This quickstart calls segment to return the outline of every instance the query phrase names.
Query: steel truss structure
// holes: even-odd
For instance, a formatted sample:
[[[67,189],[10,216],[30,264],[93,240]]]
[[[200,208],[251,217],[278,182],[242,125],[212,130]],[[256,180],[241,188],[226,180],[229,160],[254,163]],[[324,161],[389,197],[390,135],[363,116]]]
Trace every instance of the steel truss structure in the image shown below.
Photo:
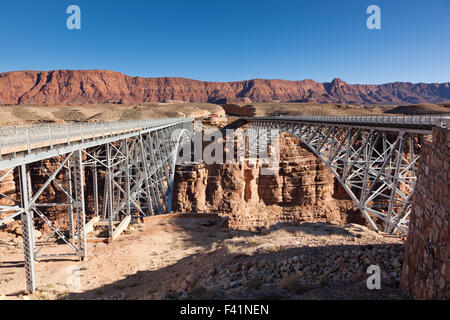
[[[407,234],[411,204],[411,199],[416,182],[421,142],[424,135],[431,134],[432,127],[444,125],[444,120],[450,118],[442,116],[412,116],[390,117],[385,116],[365,117],[318,117],[273,117],[245,118],[249,124],[249,130],[256,131],[258,136],[266,140],[268,130],[277,130],[281,132],[287,132],[300,139],[302,143],[320,159],[325,163],[362,213],[372,229],[392,234],[397,233]]]
[[[112,238],[122,222],[128,221],[133,217],[142,217],[171,212],[173,183],[175,167],[178,154],[185,144],[191,144],[192,119],[162,119],[145,121],[127,121],[116,123],[81,124],[20,127],[8,127],[0,130],[0,146],[2,158],[0,160],[0,182],[13,172],[19,177],[20,198],[16,199],[6,194],[0,194],[0,199],[4,199],[0,208],[0,212],[5,217],[0,221],[0,225],[10,222],[20,215],[22,223],[27,290],[32,293],[36,287],[34,263],[44,258],[75,256],[83,259],[87,256],[86,243],[87,226],[85,221],[88,214],[96,221],[106,225],[108,238]],[[34,226],[37,221],[47,225],[51,232],[44,240],[37,242],[34,235]],[[54,242],[65,244],[68,249],[67,253],[55,252],[45,253],[44,249]],[[49,198],[45,194],[50,187],[59,193],[58,202],[49,203],[41,200]],[[44,211],[56,208],[62,217],[56,224]],[[103,185],[103,195],[99,194],[99,185]]]

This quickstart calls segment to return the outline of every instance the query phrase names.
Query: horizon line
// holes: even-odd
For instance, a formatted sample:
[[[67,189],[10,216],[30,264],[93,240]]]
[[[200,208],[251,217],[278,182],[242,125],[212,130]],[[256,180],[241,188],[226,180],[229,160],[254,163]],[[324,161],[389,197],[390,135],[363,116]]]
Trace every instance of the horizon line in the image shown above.
[[[321,82],[310,78],[306,78],[299,80],[295,80],[279,78],[259,78],[259,77],[241,80],[223,81],[219,81],[201,80],[193,78],[182,76],[138,76],[130,75],[126,73],[121,71],[117,71],[109,69],[69,69],[64,69],[40,70],[16,70],[4,71],[0,72],[0,75],[9,73],[22,72],[47,72],[70,71],[106,71],[123,74],[123,75],[134,78],[151,79],[183,79],[201,82],[218,83],[230,83],[250,81],[259,80],[274,81],[278,80],[282,81],[295,82],[312,81],[323,84],[326,83],[331,83],[335,80],[339,80],[344,82],[350,85],[384,85],[398,83],[423,84],[443,84],[450,83],[450,81],[444,82],[422,82],[402,81],[400,80],[388,82],[374,83],[354,83],[348,82],[338,77],[333,77],[331,81],[327,81]]]

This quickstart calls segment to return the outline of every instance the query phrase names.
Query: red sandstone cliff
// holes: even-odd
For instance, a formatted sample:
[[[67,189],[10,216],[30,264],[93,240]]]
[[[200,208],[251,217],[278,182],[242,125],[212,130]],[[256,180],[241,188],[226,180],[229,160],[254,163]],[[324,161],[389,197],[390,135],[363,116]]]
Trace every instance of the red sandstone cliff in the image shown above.
[[[260,173],[261,165],[247,162],[226,164],[203,164],[180,166],[175,174],[173,208],[178,213],[209,213],[213,212],[228,217],[228,226],[234,229],[243,229],[256,230],[260,228],[267,228],[274,224],[281,222],[315,222],[319,221],[336,223],[357,222],[364,224],[364,220],[355,206],[335,180],[330,170],[297,139],[287,134],[283,133],[280,140],[280,166],[275,175],[264,175]]]
[[[290,101],[332,103],[377,104],[422,103],[440,103],[450,101],[450,83],[415,84],[404,82],[400,82],[378,85],[350,85],[339,79],[335,79],[331,82],[320,83],[312,80],[295,81],[254,79],[254,80],[231,82],[206,82],[182,78],[150,78],[132,77],[116,72],[105,70],[60,70],[56,71],[24,71],[0,73],[0,104],[71,104],[159,102],[167,100],[181,100],[189,102],[231,103],[241,102]]]

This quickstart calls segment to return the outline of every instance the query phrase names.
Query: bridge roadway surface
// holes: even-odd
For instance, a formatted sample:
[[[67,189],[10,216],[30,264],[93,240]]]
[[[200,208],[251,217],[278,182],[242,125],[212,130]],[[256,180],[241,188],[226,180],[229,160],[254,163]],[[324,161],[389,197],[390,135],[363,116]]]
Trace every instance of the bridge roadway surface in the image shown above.
[[[0,127],[0,170],[6,169],[16,166],[29,163],[64,154],[80,149],[84,149],[127,138],[134,137],[140,134],[158,130],[178,124],[193,122],[192,118],[165,118],[163,119],[157,119],[134,121],[101,122],[83,123],[53,124],[20,125],[4,126]]]
[[[416,115],[412,116],[276,116],[254,117],[243,117],[241,118],[249,122],[256,121],[265,121],[309,123],[320,124],[328,124],[345,125],[354,127],[369,128],[382,128],[385,130],[389,130],[413,132],[425,134],[431,134],[432,128],[444,126],[450,121],[450,115]]]

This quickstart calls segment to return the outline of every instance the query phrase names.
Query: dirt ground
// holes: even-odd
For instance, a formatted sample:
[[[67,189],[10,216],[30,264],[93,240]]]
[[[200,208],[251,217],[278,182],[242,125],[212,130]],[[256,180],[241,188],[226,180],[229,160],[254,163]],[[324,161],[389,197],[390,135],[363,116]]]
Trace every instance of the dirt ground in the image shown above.
[[[132,120],[172,117],[206,117],[212,114],[225,115],[224,110],[220,105],[205,103],[168,102],[137,105],[122,105],[114,104],[71,106],[0,106],[0,125],[41,123],[64,122],[86,122]],[[255,116],[278,115],[314,115],[318,116],[331,115],[388,115],[419,114],[450,113],[450,105],[434,105],[388,106],[369,106],[338,104],[287,103],[269,102],[267,103],[253,103],[256,109]]]
[[[205,103],[201,104],[197,103],[171,102],[169,103],[158,103],[138,105],[119,105],[113,104],[74,106],[4,106],[0,107],[0,125],[63,122],[91,122],[129,120],[136,120],[157,118],[178,117],[205,117],[212,113],[224,115],[222,107],[218,105]]]
[[[113,243],[88,243],[88,256],[84,262],[69,258],[61,258],[41,261],[35,264],[37,287],[37,293],[30,295],[25,294],[25,276],[23,264],[23,252],[20,247],[21,239],[8,238],[5,232],[0,237],[0,299],[166,299],[201,298],[224,299],[233,298],[233,295],[203,296],[194,294],[181,296],[175,295],[172,289],[178,287],[195,272],[200,273],[213,267],[220,271],[234,266],[237,260],[242,264],[263,261],[281,261],[290,257],[305,254],[312,257],[325,252],[335,252],[367,246],[391,245],[398,246],[404,242],[399,238],[385,237],[357,225],[338,226],[320,223],[316,224],[303,224],[295,226],[280,226],[261,233],[230,230],[225,227],[221,219],[159,216],[151,218],[143,223],[134,223]],[[399,289],[390,287],[370,291],[360,282],[350,281],[332,282],[326,287],[316,288],[300,295],[287,295],[275,296],[271,298],[292,299],[403,299],[409,298]],[[67,247],[60,245],[53,245],[46,252],[67,252]],[[74,278],[76,274],[80,275],[80,287],[74,286]],[[239,296],[234,298],[259,298],[250,291],[245,297]]]

